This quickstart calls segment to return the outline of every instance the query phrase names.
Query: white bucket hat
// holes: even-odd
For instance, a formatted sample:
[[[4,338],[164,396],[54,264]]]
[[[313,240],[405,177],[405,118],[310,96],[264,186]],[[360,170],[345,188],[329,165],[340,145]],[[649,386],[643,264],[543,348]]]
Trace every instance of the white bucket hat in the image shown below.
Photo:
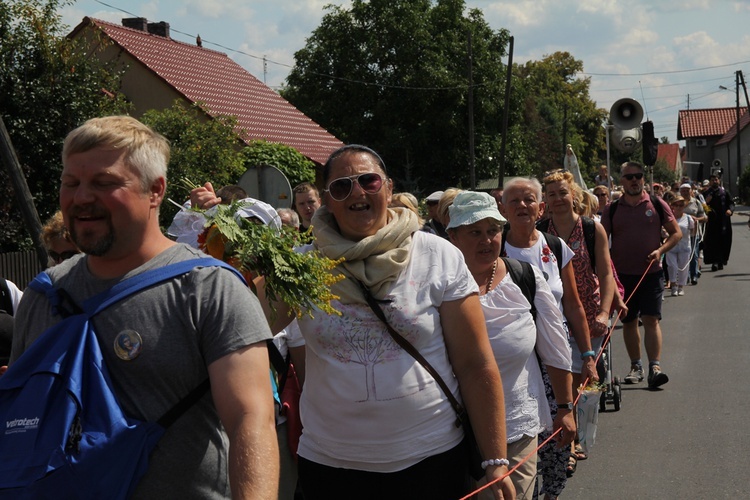
[[[450,221],[447,227],[449,229],[465,225],[470,225],[486,218],[490,218],[502,224],[507,222],[505,218],[499,212],[495,198],[488,194],[483,192],[464,191],[458,194],[449,208],[449,213]]]

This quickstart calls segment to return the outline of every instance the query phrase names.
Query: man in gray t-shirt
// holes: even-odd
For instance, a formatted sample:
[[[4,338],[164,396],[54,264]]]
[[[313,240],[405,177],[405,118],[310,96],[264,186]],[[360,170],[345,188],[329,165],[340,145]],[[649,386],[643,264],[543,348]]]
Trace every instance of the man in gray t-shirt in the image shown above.
[[[210,378],[211,391],[185,413],[167,431],[152,454],[148,470],[135,492],[135,498],[225,498],[234,497],[275,498],[278,479],[278,456],[266,340],[272,337],[258,301],[244,284],[225,268],[202,268],[144,290],[112,306],[93,320],[99,343],[121,406],[132,418],[155,421],[204,380]],[[165,139],[129,116],[92,119],[69,134],[64,143],[60,201],[65,223],[75,244],[84,252],[48,271],[55,286],[65,289],[77,304],[123,280],[154,268],[203,255],[199,251],[167,239],[159,229],[158,210],[164,196],[169,148]],[[58,322],[44,296],[30,290],[19,305],[11,363],[48,327]]]

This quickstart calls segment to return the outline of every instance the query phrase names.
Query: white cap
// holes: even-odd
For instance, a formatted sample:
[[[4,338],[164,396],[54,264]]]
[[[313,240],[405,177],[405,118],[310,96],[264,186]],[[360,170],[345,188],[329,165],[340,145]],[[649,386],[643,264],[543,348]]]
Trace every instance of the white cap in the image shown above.
[[[444,192],[445,191],[436,191],[432,193],[426,198],[427,203],[428,202],[434,201],[436,202],[440,201],[441,198]]]

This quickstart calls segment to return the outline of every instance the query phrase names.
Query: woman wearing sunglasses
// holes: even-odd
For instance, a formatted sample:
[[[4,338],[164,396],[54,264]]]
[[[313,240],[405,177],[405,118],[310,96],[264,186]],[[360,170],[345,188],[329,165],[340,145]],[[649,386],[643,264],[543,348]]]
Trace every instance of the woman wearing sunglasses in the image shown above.
[[[323,205],[313,217],[314,248],[331,259],[346,259],[333,272],[347,277],[332,287],[339,299],[331,303],[342,315],[314,311],[313,318],[304,315],[298,322],[306,343],[306,381],[300,404],[304,429],[298,449],[300,483],[306,499],[460,498],[468,492],[462,428],[456,426],[456,414],[435,379],[391,337],[384,322],[379,320],[364,298],[361,282],[379,303],[389,324],[415,347],[438,372],[456,398],[463,397],[484,458],[498,464],[485,465],[487,479],[492,480],[507,474],[505,423],[502,384],[488,340],[476,284],[457,249],[443,239],[419,230],[417,215],[404,208],[388,208],[393,190],[380,155],[365,146],[348,145],[333,153],[324,167]],[[512,483],[506,478],[491,488],[496,498],[515,498]]]

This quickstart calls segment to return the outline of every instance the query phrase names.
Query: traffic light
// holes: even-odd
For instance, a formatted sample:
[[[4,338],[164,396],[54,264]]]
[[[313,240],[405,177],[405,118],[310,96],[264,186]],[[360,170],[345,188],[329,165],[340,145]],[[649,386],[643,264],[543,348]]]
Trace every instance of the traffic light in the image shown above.
[[[653,166],[656,162],[658,151],[658,141],[655,137],[654,132],[654,127],[653,122],[647,121],[642,124],[643,139],[642,143],[643,145],[643,163],[647,166]]]

